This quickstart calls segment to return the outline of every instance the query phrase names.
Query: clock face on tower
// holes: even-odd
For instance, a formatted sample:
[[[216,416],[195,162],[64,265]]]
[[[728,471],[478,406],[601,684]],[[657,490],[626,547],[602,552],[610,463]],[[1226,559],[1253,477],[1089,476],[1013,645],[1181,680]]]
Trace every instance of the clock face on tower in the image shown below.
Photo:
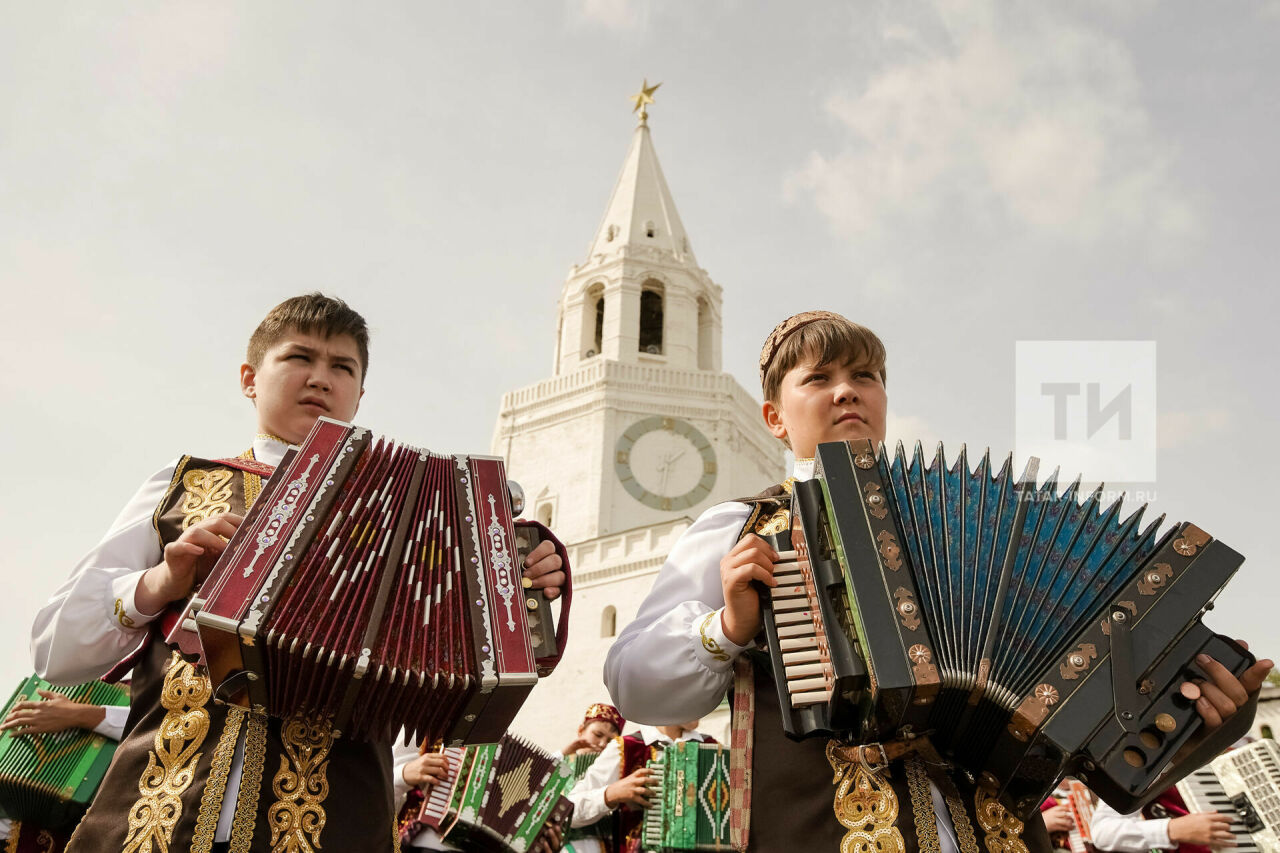
[[[699,503],[709,495],[715,483],[717,469],[714,449],[708,439],[689,422],[674,417],[652,416],[633,423],[620,437],[615,447],[615,472],[627,492],[646,506],[665,511],[685,509]]]

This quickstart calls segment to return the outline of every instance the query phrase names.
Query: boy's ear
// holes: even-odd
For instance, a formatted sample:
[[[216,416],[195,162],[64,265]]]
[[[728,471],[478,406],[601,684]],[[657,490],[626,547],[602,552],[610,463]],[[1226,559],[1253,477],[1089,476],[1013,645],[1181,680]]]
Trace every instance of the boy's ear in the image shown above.
[[[785,440],[787,436],[787,429],[783,421],[781,409],[775,403],[766,400],[762,406],[762,415],[767,427],[774,436],[781,440]]]
[[[243,396],[255,401],[256,406],[256,370],[250,363],[243,363],[240,368],[240,382]]]

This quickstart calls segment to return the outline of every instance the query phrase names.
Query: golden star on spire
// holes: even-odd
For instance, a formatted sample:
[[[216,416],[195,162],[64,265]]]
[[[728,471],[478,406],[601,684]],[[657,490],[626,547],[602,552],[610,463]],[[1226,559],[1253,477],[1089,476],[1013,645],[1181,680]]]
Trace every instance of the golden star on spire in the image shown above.
[[[663,84],[660,82],[651,86],[648,85],[647,78],[644,78],[640,92],[629,97],[633,102],[633,112],[639,112],[639,122],[644,125],[647,121],[647,105],[654,103],[653,93]]]

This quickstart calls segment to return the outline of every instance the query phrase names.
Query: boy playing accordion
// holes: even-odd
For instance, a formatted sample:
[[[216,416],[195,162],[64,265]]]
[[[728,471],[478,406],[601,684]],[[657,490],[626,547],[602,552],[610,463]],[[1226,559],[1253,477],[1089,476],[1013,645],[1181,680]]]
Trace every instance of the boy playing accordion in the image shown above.
[[[770,665],[754,649],[762,625],[757,583],[771,588],[777,554],[747,523],[767,516],[738,501],[708,508],[678,540],[646,600],[609,652],[604,678],[619,709],[630,719],[651,725],[698,717],[712,711],[733,685],[735,710],[748,707],[745,697],[754,694],[754,758],[747,777],[750,781],[749,850],[777,853],[794,850],[947,853],[1014,853],[1052,850],[1043,823],[1037,816],[1025,827],[956,772],[909,753],[884,763],[885,754],[822,738],[794,742],[785,737]],[[883,442],[886,428],[885,347],[873,332],[831,312],[816,311],[794,315],[776,327],[765,342],[759,365],[765,400],[762,413],[769,430],[795,452],[795,479],[811,479],[818,443],[856,439]],[[1212,683],[1183,686],[1209,727],[1219,724],[1258,689],[1272,663],[1262,660],[1239,679],[1211,661]],[[784,487],[775,487],[760,497],[780,497],[785,503]],[[858,775],[868,761],[871,775]]]
[[[320,415],[349,422],[356,414],[368,365],[368,331],[364,319],[343,302],[317,293],[290,299],[273,308],[250,338],[246,363],[239,368],[242,392],[256,407],[257,436],[237,459],[182,458],[153,474],[126,505],[105,537],[83,560],[35,618],[32,643],[37,673],[54,683],[76,683],[102,676],[125,660],[134,672],[132,704],[125,736],[96,799],[68,845],[68,851],[297,851],[328,850],[392,851],[395,837],[390,744],[336,739],[326,720],[295,718],[284,722],[215,701],[205,670],[166,645],[159,619],[169,606],[180,605],[208,573],[289,443],[301,443]],[[526,559],[526,573],[553,598],[564,578],[550,543],[543,543]]]

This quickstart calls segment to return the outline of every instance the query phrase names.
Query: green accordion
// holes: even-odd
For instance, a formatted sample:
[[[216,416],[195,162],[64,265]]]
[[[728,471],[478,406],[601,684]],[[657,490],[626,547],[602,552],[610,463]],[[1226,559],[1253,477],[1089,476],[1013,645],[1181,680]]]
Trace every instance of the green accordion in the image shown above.
[[[115,753],[117,742],[85,729],[73,728],[53,733],[21,734],[11,730],[0,733],[0,810],[4,816],[15,820],[30,821],[44,827],[55,829],[73,825],[87,809]],[[37,689],[56,692],[82,704],[127,706],[130,702],[126,688],[97,681],[69,687],[54,686],[33,674],[20,684],[4,707],[3,717],[20,701],[40,699]]]
[[[730,850],[730,795],[729,750],[720,744],[680,741],[669,746],[657,757],[646,765],[655,772],[657,781],[654,787],[653,807],[645,812],[641,847],[646,851]]]
[[[434,827],[450,841],[472,851],[522,852],[534,848],[551,826],[567,828],[572,816],[572,805],[565,796],[575,783],[572,763],[553,758],[534,745],[507,733],[499,743],[446,749],[445,754],[449,767],[445,782],[432,788],[433,797],[426,800],[420,817],[426,825]]]

